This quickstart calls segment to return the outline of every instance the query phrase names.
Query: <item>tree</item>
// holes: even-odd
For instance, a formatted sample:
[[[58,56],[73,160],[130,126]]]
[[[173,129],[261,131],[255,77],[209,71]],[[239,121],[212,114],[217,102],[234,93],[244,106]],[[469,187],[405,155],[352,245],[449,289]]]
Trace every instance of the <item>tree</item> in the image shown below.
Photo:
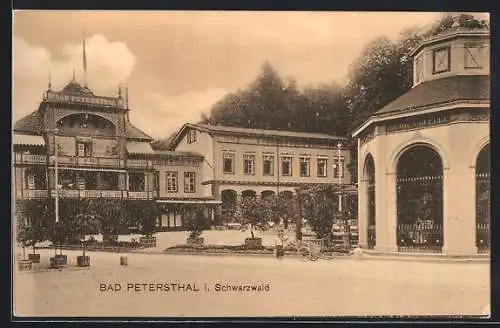
[[[251,239],[255,239],[254,232],[258,230],[263,232],[267,227],[265,215],[262,214],[266,212],[266,207],[263,201],[254,197],[243,197],[240,207],[241,207],[242,223],[244,230],[249,230],[251,235]]]
[[[75,216],[74,220],[71,221],[71,228],[74,235],[79,237],[82,242],[83,246],[83,257],[87,256],[86,255],[86,248],[87,244],[86,237],[88,235],[93,235],[97,234],[101,232],[101,223],[99,211],[99,205],[97,200],[97,202],[91,199],[83,199],[79,209],[80,213]]]
[[[184,205],[180,208],[181,215],[182,225],[186,227],[190,234],[189,238],[197,238],[201,236],[204,230],[208,229],[210,227],[210,223],[208,219],[205,215],[203,206],[196,204],[190,204]]]
[[[331,236],[332,225],[333,225],[335,218],[339,217],[338,206],[338,187],[330,185],[324,186],[320,186],[316,185],[308,188],[304,188],[299,191],[299,195],[305,217],[311,228],[316,234],[317,238],[327,238]]]
[[[134,226],[138,227],[138,232],[146,237],[150,236],[154,233],[155,229],[155,221],[159,214],[159,210],[154,200],[140,200],[134,201],[130,200],[125,202],[124,210],[123,214],[124,218],[124,222]]]
[[[18,226],[18,234],[16,237],[20,243],[24,245],[24,247],[33,246],[33,254],[37,253],[35,247],[37,243],[45,241],[49,235],[49,230],[47,224],[47,220],[51,218],[53,213],[49,210],[51,209],[47,201],[31,200],[18,200],[16,203],[16,215]]]

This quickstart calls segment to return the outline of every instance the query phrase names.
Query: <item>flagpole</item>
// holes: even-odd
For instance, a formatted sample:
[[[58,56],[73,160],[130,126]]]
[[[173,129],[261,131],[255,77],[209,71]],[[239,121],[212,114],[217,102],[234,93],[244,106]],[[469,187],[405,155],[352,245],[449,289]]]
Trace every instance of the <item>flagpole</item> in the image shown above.
[[[88,87],[87,78],[87,65],[86,52],[85,35],[85,30],[83,33],[83,61],[84,79],[84,86],[87,87]]]

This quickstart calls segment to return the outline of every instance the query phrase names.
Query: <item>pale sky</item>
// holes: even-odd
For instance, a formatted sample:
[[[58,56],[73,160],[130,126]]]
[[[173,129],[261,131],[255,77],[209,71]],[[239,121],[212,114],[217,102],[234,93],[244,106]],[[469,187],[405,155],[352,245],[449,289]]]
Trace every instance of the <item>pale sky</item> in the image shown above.
[[[73,67],[78,81],[83,85],[82,41],[85,33],[89,87],[98,95],[116,96],[119,83],[129,88],[130,117],[133,124],[155,138],[166,137],[184,123],[198,121],[202,112],[208,112],[212,104],[228,93],[247,86],[256,76],[262,63],[268,59],[283,78],[294,78],[300,86],[336,81],[342,83],[345,79],[349,65],[359,54],[365,44],[374,38],[383,35],[395,39],[402,29],[431,24],[440,13],[326,12],[230,12],[190,11],[15,11],[13,21],[13,121],[37,109],[48,83],[49,70],[51,71],[53,88],[58,90],[71,80]]]

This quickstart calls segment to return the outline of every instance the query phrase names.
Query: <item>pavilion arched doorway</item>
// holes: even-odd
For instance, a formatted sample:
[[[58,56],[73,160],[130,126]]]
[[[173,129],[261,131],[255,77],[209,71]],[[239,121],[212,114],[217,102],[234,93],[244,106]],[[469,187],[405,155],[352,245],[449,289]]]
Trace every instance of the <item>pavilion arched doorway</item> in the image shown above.
[[[440,253],[443,245],[443,165],[442,160],[438,152],[426,144],[416,144],[405,150],[398,160],[396,185],[397,195],[397,243],[399,252],[429,252]]]
[[[490,246],[490,179],[491,161],[490,144],[484,146],[478,155],[476,162],[475,176],[476,178],[476,244],[479,253],[485,253],[489,252]]]
[[[364,171],[364,178],[366,185],[366,201],[367,207],[366,211],[367,219],[367,245],[369,249],[373,249],[376,243],[376,219],[375,215],[376,211],[375,194],[375,167],[373,157],[369,153],[365,160]]]

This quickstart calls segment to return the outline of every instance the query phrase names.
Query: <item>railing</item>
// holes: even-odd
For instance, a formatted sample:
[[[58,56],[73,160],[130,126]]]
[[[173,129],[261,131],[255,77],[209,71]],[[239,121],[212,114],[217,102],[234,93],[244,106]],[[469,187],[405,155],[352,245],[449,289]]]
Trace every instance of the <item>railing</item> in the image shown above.
[[[128,197],[129,199],[146,200],[154,199],[155,193],[154,191],[129,191],[128,193]]]
[[[150,168],[153,166],[152,161],[148,160],[132,159],[127,159],[127,168]]]
[[[62,198],[126,198],[126,192],[119,190],[81,190],[63,189],[59,189],[59,197]],[[54,188],[51,192],[52,197],[56,197],[56,191]]]
[[[46,190],[23,190],[23,198],[26,199],[34,199],[47,198],[48,196],[48,191]]]
[[[490,251],[490,227],[489,223],[479,223],[477,224],[476,225],[476,244],[478,251],[478,253],[489,253]]]
[[[24,154],[23,154],[16,154],[15,157],[15,163],[18,164],[46,164],[47,158],[47,156],[45,155]]]
[[[59,197],[62,198],[109,198],[141,200],[149,200],[153,199],[156,195],[156,191],[132,191],[110,190],[83,190],[63,189],[59,189]],[[52,188],[51,192],[51,196],[54,197],[56,196],[56,190]],[[48,194],[45,190],[45,196],[40,196],[40,198],[47,197]]]
[[[63,164],[78,166],[92,166],[107,167],[111,167],[115,168],[120,167],[120,160],[117,158],[111,158],[89,157],[67,156],[58,156],[58,164]],[[55,157],[51,156],[50,160],[50,164],[53,165],[54,163]]]
[[[443,244],[443,228],[441,224],[439,224],[428,222],[422,222],[424,223],[399,224],[397,228],[397,243],[399,252],[435,253],[441,253]]]

